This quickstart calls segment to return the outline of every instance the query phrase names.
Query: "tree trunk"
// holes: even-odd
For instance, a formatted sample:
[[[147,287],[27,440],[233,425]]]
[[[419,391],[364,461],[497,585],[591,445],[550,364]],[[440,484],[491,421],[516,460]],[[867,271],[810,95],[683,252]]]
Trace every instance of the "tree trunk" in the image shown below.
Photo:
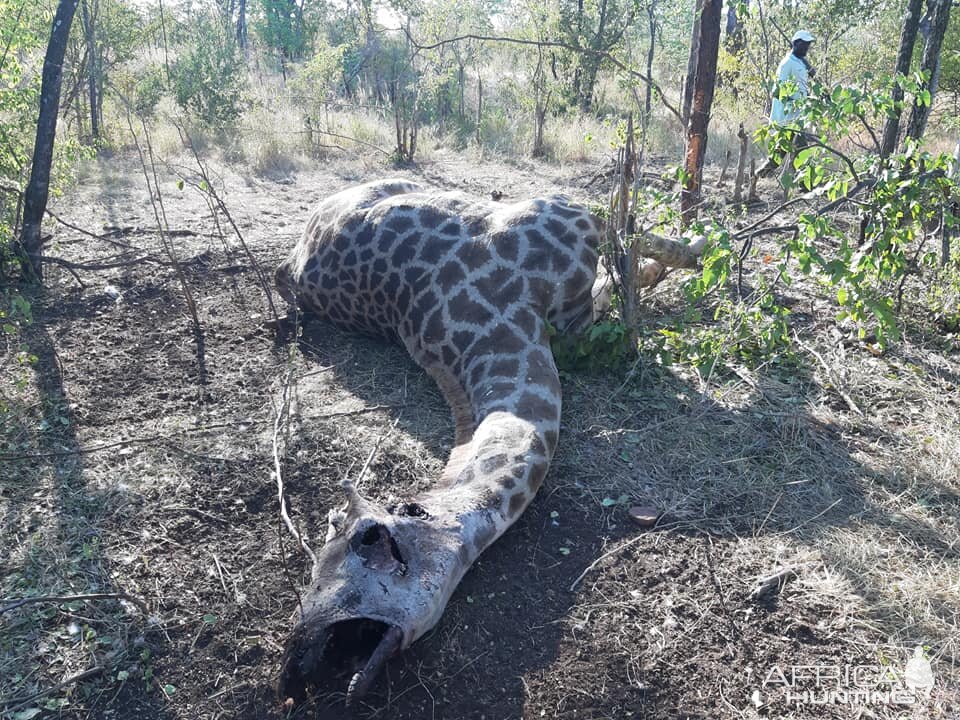
[[[743,201],[743,186],[746,169],[746,164],[748,153],[748,138],[743,123],[740,123],[737,135],[739,142],[738,162],[733,199],[734,204],[741,204]]]
[[[929,92],[930,102],[924,105],[915,100],[907,126],[907,137],[920,140],[924,133],[936,93],[939,77],[941,48],[949,21],[949,15],[953,0],[934,0],[930,32],[925,43],[922,61],[921,70],[929,73],[929,79],[926,88]]]
[[[699,53],[700,31],[701,18],[704,0],[697,0],[694,15],[691,39],[691,43],[685,81],[683,86],[682,121],[685,130],[689,123],[696,71]]]
[[[600,62],[593,55],[588,58],[582,60],[581,67],[582,71],[579,80],[579,110],[584,113],[589,113],[592,107],[594,93]]]
[[[87,47],[87,63],[89,104],[91,128],[91,135],[94,141],[99,140],[99,122],[98,113],[99,107],[97,99],[97,58],[93,20],[88,7],[88,0],[82,0],[82,16]]]
[[[911,62],[922,10],[923,0],[908,0],[908,4],[901,33],[895,71],[897,75],[909,75]],[[896,146],[899,133],[902,109],[901,105],[904,95],[902,87],[896,82],[893,88],[894,109],[885,121],[881,143],[880,154],[882,158],[887,158],[892,153]]]
[[[44,60],[41,85],[40,104],[30,177],[25,193],[24,217],[19,249],[22,257],[27,278],[32,282],[41,283],[43,277],[42,260],[41,223],[46,207],[49,191],[49,185],[59,105],[64,56],[71,26],[79,0],[59,0],[51,29],[51,33]]]
[[[246,52],[247,46],[246,4],[246,0],[239,0],[236,25],[236,39],[241,51]]]
[[[644,158],[648,140],[648,135],[652,110],[652,88],[650,83],[645,83],[645,93],[643,111],[641,118],[641,140],[637,155],[636,178],[641,177],[644,167]],[[646,58],[646,72],[648,78],[652,78],[653,65],[655,54],[655,48],[657,24],[656,18],[657,0],[651,0],[647,7],[649,36],[650,42]]]
[[[534,94],[535,98],[534,131],[533,143],[531,153],[532,157],[540,157],[545,154],[544,143],[544,132],[545,120],[550,100],[550,93],[546,88],[547,84],[546,71],[544,64],[542,47],[538,47],[538,62],[534,74]]]
[[[478,72],[477,85],[477,100],[476,111],[475,134],[478,147],[482,146],[482,119],[483,97],[483,86],[482,79]]]
[[[681,193],[681,220],[683,227],[687,227],[696,219],[702,181],[702,172],[706,149],[708,127],[715,86],[721,24],[722,0],[705,0],[700,14],[698,48],[695,77],[692,83],[688,80],[688,85],[692,85],[692,98],[690,116],[688,125],[685,167],[687,178]]]

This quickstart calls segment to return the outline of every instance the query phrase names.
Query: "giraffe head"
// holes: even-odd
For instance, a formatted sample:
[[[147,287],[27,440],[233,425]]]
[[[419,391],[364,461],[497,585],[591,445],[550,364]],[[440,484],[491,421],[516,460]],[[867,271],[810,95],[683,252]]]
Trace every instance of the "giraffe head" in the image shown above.
[[[416,501],[383,507],[362,497],[348,484],[348,502],[344,508],[330,512],[326,544],[319,555],[294,628],[287,641],[278,686],[278,697],[301,699],[309,686],[332,689],[348,687],[347,704],[364,692],[387,660],[419,638],[437,622],[449,596],[467,567],[453,524],[432,516]]]

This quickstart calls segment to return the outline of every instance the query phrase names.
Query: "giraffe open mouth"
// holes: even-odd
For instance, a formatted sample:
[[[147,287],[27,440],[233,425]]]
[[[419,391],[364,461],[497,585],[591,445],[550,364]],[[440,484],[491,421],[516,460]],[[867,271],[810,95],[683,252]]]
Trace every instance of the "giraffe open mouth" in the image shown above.
[[[337,692],[346,683],[346,705],[350,705],[365,694],[385,664],[401,647],[403,633],[399,627],[380,620],[359,617],[311,627],[306,623],[301,632],[294,632],[286,648],[277,689],[281,703],[290,698],[300,702],[310,687],[318,692]]]

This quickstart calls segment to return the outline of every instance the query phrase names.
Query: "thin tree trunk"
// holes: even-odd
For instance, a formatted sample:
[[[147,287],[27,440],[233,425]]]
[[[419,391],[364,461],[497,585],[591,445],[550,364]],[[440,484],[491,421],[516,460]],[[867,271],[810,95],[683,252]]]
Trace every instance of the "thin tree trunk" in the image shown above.
[[[50,38],[45,55],[41,83],[40,104],[30,177],[25,193],[23,228],[20,239],[20,250],[27,278],[33,282],[40,283],[43,277],[42,259],[41,224],[47,202],[59,104],[64,57],[70,30],[79,0],[60,0],[53,19]]]
[[[924,133],[936,93],[939,77],[941,48],[949,21],[949,15],[953,0],[935,0],[934,8],[930,31],[924,47],[921,69],[929,73],[929,79],[926,88],[929,92],[930,103],[924,104],[914,101],[907,127],[907,137],[920,140]]]
[[[652,0],[648,8],[648,24],[650,40],[646,61],[646,71],[648,79],[653,77],[652,71],[655,54],[655,46],[657,23],[655,13],[657,4],[656,0]],[[643,120],[644,134],[649,123],[651,114],[652,104],[652,84],[648,81],[645,85],[644,115]]]
[[[922,10],[923,0],[908,0],[908,4],[901,33],[895,71],[897,75],[909,75],[911,62]],[[895,82],[893,89],[894,108],[886,120],[884,126],[880,152],[882,158],[887,158],[892,153],[896,146],[899,133],[902,108],[901,104],[904,96],[903,89],[899,84]]]
[[[246,4],[246,0],[239,0],[236,25],[236,39],[241,51],[246,52],[247,46]]]
[[[734,204],[741,204],[743,200],[743,185],[746,168],[748,152],[748,138],[743,123],[740,123],[737,135],[739,142],[739,147],[738,160],[733,200]]]
[[[722,188],[725,183],[732,155],[731,150],[727,149],[725,153],[724,159],[719,177],[717,183],[717,188]]]
[[[159,15],[162,41],[163,43],[164,61],[165,71],[168,86],[171,80],[168,52],[168,45],[165,24],[163,2],[162,0],[158,0],[159,8]]]
[[[951,243],[953,238],[956,234],[956,227],[951,227],[947,221],[946,212],[942,212],[941,241],[941,265],[945,266],[950,262],[951,256]],[[955,181],[960,181],[960,138],[958,138],[949,175]],[[950,203],[949,213],[955,217],[960,217],[960,201],[954,201]]]
[[[694,12],[694,18],[691,37],[691,43],[685,82],[683,86],[682,121],[685,130],[687,128],[690,118],[696,72],[699,54],[700,26],[704,0],[697,0]]]
[[[702,172],[706,149],[710,116],[715,86],[721,24],[722,0],[704,0],[700,17],[697,61],[695,78],[692,83],[693,89],[690,116],[688,126],[685,165],[686,181],[681,192],[681,223],[686,228],[697,218],[697,206],[701,199]]]
[[[641,119],[641,139],[637,155],[636,172],[636,177],[640,178],[644,169],[645,159],[645,153],[648,141],[648,134],[652,110],[652,85],[646,82],[643,112]],[[651,79],[655,50],[656,33],[657,25],[656,18],[657,0],[652,0],[647,7],[648,19],[648,26],[650,41],[646,59],[646,69],[647,77]]]
[[[482,119],[483,97],[483,86],[482,79],[478,72],[477,85],[477,96],[475,132],[477,145],[482,147]]]
[[[94,141],[99,140],[99,132],[97,90],[97,59],[93,21],[88,6],[88,0],[82,0],[82,13],[87,49],[87,59],[88,87],[91,128],[91,135]]]

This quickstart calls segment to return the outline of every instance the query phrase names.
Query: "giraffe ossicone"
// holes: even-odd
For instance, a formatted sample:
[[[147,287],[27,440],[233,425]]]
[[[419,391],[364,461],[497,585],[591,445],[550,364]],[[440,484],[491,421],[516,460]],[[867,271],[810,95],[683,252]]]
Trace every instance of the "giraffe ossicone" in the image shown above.
[[[549,344],[549,328],[573,333],[588,327],[609,300],[596,271],[603,224],[584,207],[559,195],[510,204],[474,199],[462,193],[432,191],[405,180],[385,180],[354,187],[329,197],[316,208],[299,243],[275,274],[279,292],[289,301],[343,326],[395,338],[436,381],[452,410],[456,427],[454,448],[439,480],[430,490],[386,508],[349,489],[347,506],[330,511],[327,536],[302,599],[302,610],[286,644],[278,686],[279,699],[301,698],[309,686],[332,682],[348,688],[347,703],[364,692],[388,657],[408,647],[437,623],[453,591],[473,562],[520,516],[540,487],[557,444],[561,406],[560,382]]]

